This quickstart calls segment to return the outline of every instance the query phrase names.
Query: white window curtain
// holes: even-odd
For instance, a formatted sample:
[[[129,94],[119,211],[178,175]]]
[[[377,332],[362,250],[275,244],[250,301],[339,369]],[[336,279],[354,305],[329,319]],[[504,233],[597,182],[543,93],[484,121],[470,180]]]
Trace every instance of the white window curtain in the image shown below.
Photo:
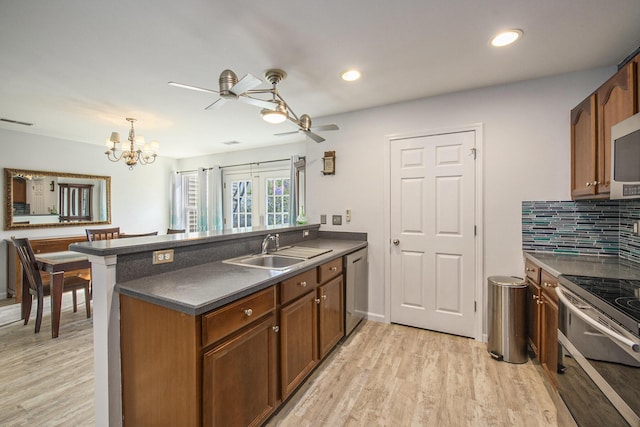
[[[300,155],[292,155],[290,163],[290,212],[289,221],[291,225],[295,225],[299,214],[298,209],[298,193],[297,188],[298,184],[296,163],[300,160]]]
[[[183,189],[183,174],[176,172],[172,174],[170,194],[170,224],[169,228],[181,230],[184,229],[188,229],[186,218],[184,194]]]
[[[191,231],[213,231],[222,229],[222,187],[221,170],[218,165],[211,168],[198,168],[197,173],[177,173],[173,176],[171,194],[172,198],[170,228],[183,229]]]
[[[198,217],[198,231],[213,231],[222,229],[222,176],[220,166],[215,166],[211,168],[198,168],[198,199],[197,203]]]

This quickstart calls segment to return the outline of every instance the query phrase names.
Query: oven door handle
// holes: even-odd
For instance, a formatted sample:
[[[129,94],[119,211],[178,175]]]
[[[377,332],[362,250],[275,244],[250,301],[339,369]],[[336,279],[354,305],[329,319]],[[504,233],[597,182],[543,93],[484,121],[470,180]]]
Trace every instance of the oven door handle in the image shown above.
[[[633,341],[623,336],[617,332],[599,323],[583,312],[572,303],[564,294],[564,293],[560,287],[556,287],[555,290],[558,297],[568,309],[591,326],[609,337],[618,341],[629,347],[636,352],[640,352],[640,344]]]

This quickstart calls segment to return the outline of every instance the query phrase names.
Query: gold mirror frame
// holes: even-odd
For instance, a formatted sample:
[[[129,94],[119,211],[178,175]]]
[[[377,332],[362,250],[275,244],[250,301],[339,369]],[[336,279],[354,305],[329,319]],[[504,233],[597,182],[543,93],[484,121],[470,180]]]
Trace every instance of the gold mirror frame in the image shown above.
[[[4,230],[9,230],[39,228],[65,227],[106,224],[111,224],[111,177],[107,176],[89,175],[59,172],[29,170],[4,168],[5,188]],[[104,180],[106,189],[106,200],[104,201],[106,205],[106,220],[86,221],[52,222],[33,224],[18,224],[14,223],[14,207],[13,178],[16,176],[33,176],[63,178],[69,178],[89,180]],[[57,206],[57,212],[60,212],[60,206]]]

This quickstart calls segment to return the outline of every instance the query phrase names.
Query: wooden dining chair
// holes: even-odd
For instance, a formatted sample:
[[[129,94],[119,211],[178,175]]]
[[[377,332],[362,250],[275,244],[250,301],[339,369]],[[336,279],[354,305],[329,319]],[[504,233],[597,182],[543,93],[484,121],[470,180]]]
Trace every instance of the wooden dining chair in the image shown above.
[[[85,229],[87,238],[88,241],[108,240],[120,238],[120,227],[111,227],[113,228],[89,229]]]
[[[167,229],[167,234],[179,234],[184,233],[187,231],[184,229],[169,229],[171,228]]]
[[[43,313],[44,296],[50,295],[50,284],[43,284],[40,270],[28,238],[11,238],[18,254],[23,270],[23,286],[29,286],[29,298],[23,299],[24,309],[24,325],[28,324],[31,312],[32,304],[32,296],[35,296],[37,300],[37,313],[36,318],[35,333],[39,333],[42,321]],[[87,319],[91,317],[90,294],[90,281],[80,276],[64,277],[63,288],[63,292],[68,292],[72,291],[74,294],[74,312],[77,312],[77,306],[75,292],[80,289],[84,289]]]

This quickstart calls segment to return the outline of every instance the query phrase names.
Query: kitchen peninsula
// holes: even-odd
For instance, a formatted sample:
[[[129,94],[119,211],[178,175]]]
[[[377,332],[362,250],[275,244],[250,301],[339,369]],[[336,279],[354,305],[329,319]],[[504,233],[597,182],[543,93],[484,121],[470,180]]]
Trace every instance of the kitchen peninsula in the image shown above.
[[[143,307],[184,319],[191,325],[196,346],[188,351],[198,353],[217,339],[215,330],[205,331],[208,316],[213,316],[223,306],[232,306],[238,301],[257,299],[261,307],[268,307],[261,317],[260,309],[254,309],[254,319],[260,318],[259,326],[277,319],[275,306],[285,300],[284,283],[305,275],[318,279],[309,288],[308,297],[316,301],[327,297],[330,287],[325,294],[322,288],[338,281],[342,285],[342,256],[367,246],[365,233],[328,233],[319,231],[319,224],[276,228],[255,228],[244,230],[228,230],[217,232],[168,235],[74,244],[71,249],[88,255],[92,265],[94,309],[95,410],[97,425],[121,425],[123,417],[122,398],[123,390],[122,385],[133,378],[121,378],[121,371],[126,372],[127,336],[123,335],[123,363],[121,367],[121,315],[127,317],[121,310]],[[260,252],[261,243],[269,233],[278,233],[281,247],[294,245],[330,251],[281,270],[240,266],[223,262],[227,259]],[[154,251],[173,251],[170,263],[152,264]],[[195,424],[199,423],[202,411],[200,402],[192,403],[191,414]],[[198,375],[202,374],[202,356],[190,366]],[[127,330],[139,331],[140,319],[129,318],[136,326]],[[198,378],[194,393],[198,394],[202,388]],[[158,413],[163,402],[154,402]],[[184,349],[174,348],[176,353]]]

